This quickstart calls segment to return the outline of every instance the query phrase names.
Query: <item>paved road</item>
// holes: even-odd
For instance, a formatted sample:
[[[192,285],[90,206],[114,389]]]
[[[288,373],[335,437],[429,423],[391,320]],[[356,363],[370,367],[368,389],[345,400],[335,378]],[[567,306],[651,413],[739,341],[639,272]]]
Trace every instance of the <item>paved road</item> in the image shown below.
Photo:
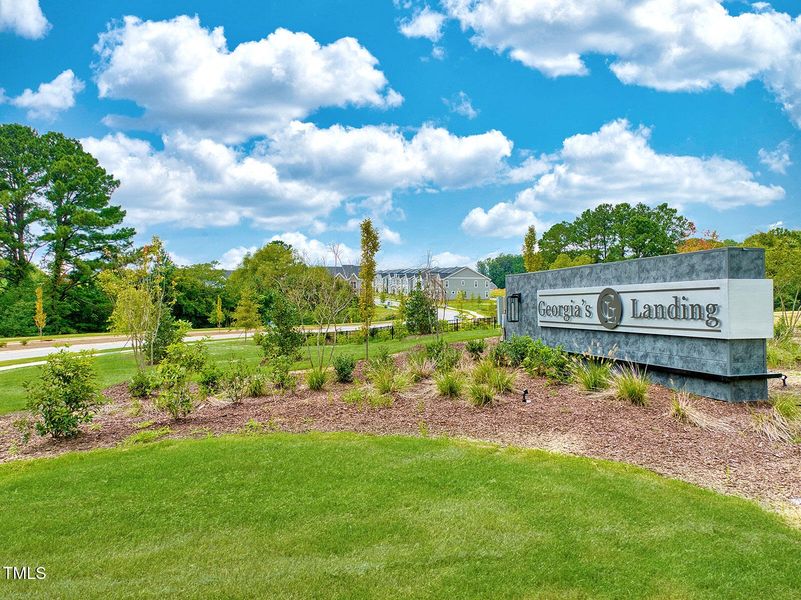
[[[90,350],[94,351],[119,349],[124,352],[129,346],[127,341],[116,338],[109,341],[100,341],[104,338],[75,338],[65,347],[66,340],[56,341],[56,345],[50,345],[34,347],[25,347],[19,346],[13,349],[0,349],[0,362],[14,360],[44,358],[53,353],[65,349],[70,352],[77,352],[85,350]],[[189,341],[201,339],[206,336],[212,340],[219,340],[243,338],[244,332],[211,333],[206,335],[198,335],[198,333],[191,333],[184,339]],[[0,367],[0,371],[41,364],[45,361],[38,361],[15,365],[8,365]],[[360,324],[338,325],[337,331],[355,331],[361,328]],[[391,327],[392,323],[387,324],[375,324],[373,328]],[[316,332],[315,328],[308,328],[308,332]]]

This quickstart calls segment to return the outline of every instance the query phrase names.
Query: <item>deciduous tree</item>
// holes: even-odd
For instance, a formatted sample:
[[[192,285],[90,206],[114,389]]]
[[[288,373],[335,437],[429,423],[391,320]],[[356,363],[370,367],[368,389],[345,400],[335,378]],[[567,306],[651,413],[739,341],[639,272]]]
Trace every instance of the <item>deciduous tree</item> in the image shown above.
[[[380,241],[378,233],[373,226],[372,221],[368,218],[361,222],[361,260],[359,277],[362,283],[359,298],[359,308],[365,342],[365,355],[369,360],[369,339],[370,328],[375,311],[375,293],[373,287],[376,271],[376,262],[375,257],[380,248]]]

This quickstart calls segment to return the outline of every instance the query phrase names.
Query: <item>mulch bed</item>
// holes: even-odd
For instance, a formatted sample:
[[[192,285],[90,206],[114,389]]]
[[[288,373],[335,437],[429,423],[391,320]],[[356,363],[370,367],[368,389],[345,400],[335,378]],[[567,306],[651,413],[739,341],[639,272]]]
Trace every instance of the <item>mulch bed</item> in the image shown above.
[[[323,391],[313,392],[302,386],[295,392],[248,399],[236,405],[211,397],[186,418],[175,422],[143,401],[141,413],[132,417],[132,403],[124,383],[105,390],[110,402],[102,407],[91,426],[85,426],[77,438],[61,441],[35,436],[25,445],[13,425],[19,414],[0,417],[0,461],[56,455],[69,451],[117,446],[129,436],[140,431],[135,424],[153,420],[149,429],[169,426],[171,439],[244,431],[251,420],[259,421],[265,431],[348,431],[375,434],[455,436],[632,463],[669,476],[721,492],[755,499],[772,506],[794,504],[801,498],[801,445],[771,442],[753,429],[753,413],[768,410],[765,406],[732,404],[701,398],[692,400],[696,408],[727,426],[726,430],[704,429],[681,423],[669,415],[672,391],[655,385],[651,387],[649,404],[642,408],[606,396],[585,393],[572,386],[554,386],[518,371],[513,393],[501,397],[493,407],[475,408],[464,401],[439,397],[432,380],[423,381],[396,395],[390,408],[357,407],[340,401],[342,394],[353,386],[329,383]],[[521,403],[522,390],[529,389],[530,404]],[[801,382],[793,381],[790,389],[801,390]]]

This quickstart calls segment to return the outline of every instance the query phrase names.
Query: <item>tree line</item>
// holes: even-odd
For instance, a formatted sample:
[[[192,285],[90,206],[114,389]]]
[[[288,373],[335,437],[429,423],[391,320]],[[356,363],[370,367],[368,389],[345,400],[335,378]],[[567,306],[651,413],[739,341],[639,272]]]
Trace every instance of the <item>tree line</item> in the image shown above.
[[[753,234],[740,243],[730,239],[721,239],[715,231],[705,231],[699,235],[694,223],[666,204],[650,207],[643,204],[631,205],[623,203],[618,205],[602,204],[595,208],[586,210],[572,221],[563,221],[550,227],[538,238],[534,225],[529,227],[524,237],[520,254],[504,254],[478,262],[477,269],[500,288],[504,288],[506,275],[638,258],[697,251],[730,246],[765,248],[767,277],[774,280],[776,307],[801,307],[801,231],[777,228]]]

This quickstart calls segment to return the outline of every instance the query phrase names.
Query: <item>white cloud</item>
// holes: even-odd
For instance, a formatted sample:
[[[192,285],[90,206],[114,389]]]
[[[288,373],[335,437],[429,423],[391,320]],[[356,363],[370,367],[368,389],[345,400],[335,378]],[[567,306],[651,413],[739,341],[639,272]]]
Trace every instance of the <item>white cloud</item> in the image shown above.
[[[360,258],[359,251],[344,244],[339,243],[332,245],[316,239],[311,239],[299,232],[286,232],[272,237],[269,241],[282,241],[292,246],[304,260],[308,264],[318,264],[331,266],[335,264],[358,264]]]
[[[23,37],[31,39],[39,39],[45,36],[50,28],[50,24],[43,14],[38,0],[0,0],[0,31],[11,31]]]
[[[295,122],[274,136],[264,151],[271,153],[274,164],[294,178],[336,188],[345,194],[379,197],[397,189],[427,187],[457,188],[474,186],[495,179],[504,168],[505,160],[511,155],[512,142],[496,129],[479,135],[457,136],[441,128],[424,125],[408,140],[395,126],[368,126],[355,128],[338,125],[322,129],[311,123]]]
[[[382,242],[386,242],[395,245],[399,245],[403,242],[399,233],[390,229],[387,227],[383,227],[380,231],[380,238]]]
[[[449,16],[458,20],[463,30],[473,30],[471,41],[478,46],[509,53],[511,58],[552,77],[567,75],[585,75],[589,72],[582,57],[591,54],[611,55],[610,68],[622,82],[667,91],[696,91],[718,86],[729,92],[756,79],[763,80],[797,125],[801,128],[801,20],[760,5],[756,11],[732,16],[718,0],[601,0],[593,2],[567,2],[511,0],[444,0],[443,4]]]
[[[401,21],[399,30],[405,37],[412,38],[414,37],[425,38],[433,42],[439,41],[442,36],[442,26],[445,20],[445,15],[431,10],[427,5],[421,10],[415,12],[411,19],[405,19]]]
[[[243,43],[229,51],[222,27],[211,29],[202,27],[197,17],[180,16],[168,21],[145,21],[129,15],[101,35],[95,49],[100,58],[96,71],[100,98],[130,99],[145,109],[142,118],[108,117],[105,122],[117,126],[133,125],[169,130],[178,129],[228,142],[239,142],[252,136],[266,134],[293,119],[304,118],[321,107],[353,105],[386,108],[399,105],[403,98],[389,87],[385,75],[376,68],[378,60],[354,38],[345,37],[323,46],[308,34],[279,29],[261,40]]]
[[[497,131],[471,136],[457,137],[442,129],[424,126],[409,139],[394,127],[345,128],[338,125],[323,130],[311,124],[294,122],[269,141],[258,144],[248,152],[205,138],[197,138],[178,132],[162,136],[164,148],[158,151],[149,143],[120,133],[82,140],[85,148],[122,182],[114,198],[128,210],[128,221],[140,227],[169,222],[188,227],[225,226],[248,220],[260,227],[279,231],[307,227],[319,232],[325,228],[323,220],[347,199],[360,199],[359,208],[377,217],[386,215],[402,218],[403,214],[392,207],[392,192],[407,189],[433,190],[477,185],[501,176],[506,169],[505,159],[511,153],[512,143]],[[399,236],[391,231],[387,238],[390,243]]]
[[[462,222],[462,229],[466,232],[473,235],[509,238],[522,236],[530,224],[536,224],[538,231],[543,229],[533,211],[520,208],[514,203],[501,202],[496,204],[486,211],[480,207],[472,209]]]
[[[248,154],[207,139],[196,139],[178,133],[163,137],[164,149],[157,151],[146,141],[130,138],[123,134],[109,135],[101,139],[89,138],[82,140],[83,147],[98,159],[103,166],[122,182],[114,197],[128,212],[128,221],[140,227],[170,222],[189,227],[221,226],[234,225],[245,219],[269,229],[305,226],[339,206],[342,196],[336,192],[316,188],[298,181],[284,180],[265,157]]]
[[[464,91],[461,91],[449,100],[445,98],[442,99],[444,104],[448,107],[450,111],[472,120],[478,116],[479,112],[472,105],[471,99],[469,97]]]
[[[439,253],[432,256],[432,265],[442,268],[458,266],[474,266],[475,261],[474,261],[468,256],[453,253],[449,251],[444,251],[446,252]]]
[[[53,119],[58,113],[73,107],[75,103],[75,96],[85,88],[84,83],[76,77],[72,70],[67,69],[50,82],[40,84],[37,90],[25,89],[21,95],[7,100],[12,104],[27,111],[28,118]]]
[[[678,209],[694,203],[721,209],[747,205],[763,206],[784,197],[785,191],[779,186],[759,184],[743,163],[715,156],[705,158],[657,153],[649,144],[650,130],[644,127],[632,128],[627,120],[617,120],[606,124],[596,133],[575,135],[565,140],[560,151],[548,158],[552,161],[548,170],[534,181],[533,185],[519,193],[513,203],[498,203],[488,211],[478,208],[470,211],[461,227],[472,234],[508,237],[521,234],[536,215],[543,213],[577,213],[602,203],[641,202],[652,205],[665,202]]]
[[[761,163],[765,165],[773,172],[782,174],[786,174],[786,168],[793,164],[789,154],[790,147],[788,141],[782,141],[772,152],[765,149],[759,149],[758,154]]]
[[[226,270],[234,270],[240,266],[246,255],[252,255],[258,250],[257,246],[248,247],[240,246],[238,247],[232,248],[225,252],[219,260],[219,267]]]
[[[776,222],[769,225],[768,226],[768,230],[772,230],[776,229],[781,228],[784,226],[784,222],[780,220]]]

